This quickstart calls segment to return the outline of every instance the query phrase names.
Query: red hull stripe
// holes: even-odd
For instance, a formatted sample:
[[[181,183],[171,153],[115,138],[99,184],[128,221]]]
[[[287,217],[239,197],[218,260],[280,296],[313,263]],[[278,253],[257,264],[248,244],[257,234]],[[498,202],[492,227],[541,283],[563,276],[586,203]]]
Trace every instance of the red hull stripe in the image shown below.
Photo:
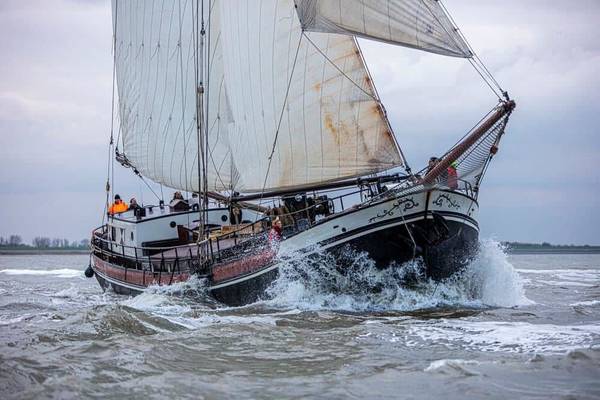
[[[160,275],[157,271],[155,273],[133,269],[129,269],[111,264],[95,256],[93,256],[94,269],[98,271],[102,274],[112,279],[143,287],[147,287],[151,285],[168,285],[172,283],[183,282],[188,280],[190,276],[188,272],[178,273],[174,273],[171,280],[171,273],[163,271]]]
[[[276,252],[272,250],[269,250],[228,263],[215,266],[212,272],[212,278],[213,282],[219,282],[260,270],[269,264],[275,257]]]

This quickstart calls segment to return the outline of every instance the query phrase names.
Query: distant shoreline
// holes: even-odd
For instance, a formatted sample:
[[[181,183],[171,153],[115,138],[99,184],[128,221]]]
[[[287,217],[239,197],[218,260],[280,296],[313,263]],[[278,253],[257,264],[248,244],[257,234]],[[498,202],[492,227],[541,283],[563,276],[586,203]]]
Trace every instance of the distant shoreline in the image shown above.
[[[584,248],[569,247],[561,248],[507,248],[506,251],[509,255],[525,255],[548,254],[600,254],[600,247],[594,247]],[[72,255],[89,254],[91,250],[85,249],[13,249],[0,249],[0,255]]]
[[[91,250],[85,249],[64,249],[66,250],[58,249],[0,249],[0,255],[43,255],[64,254],[68,255],[83,254],[89,254]]]
[[[600,248],[582,249],[573,248],[571,249],[566,248],[564,249],[520,249],[507,249],[506,252],[511,255],[524,255],[547,254],[600,254]]]

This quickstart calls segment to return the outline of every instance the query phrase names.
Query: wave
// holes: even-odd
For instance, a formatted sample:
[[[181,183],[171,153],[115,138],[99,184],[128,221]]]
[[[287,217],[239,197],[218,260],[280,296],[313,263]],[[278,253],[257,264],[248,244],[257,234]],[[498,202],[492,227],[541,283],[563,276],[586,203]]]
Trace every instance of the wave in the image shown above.
[[[437,373],[448,375],[459,376],[475,376],[480,375],[480,373],[472,370],[467,366],[475,366],[481,364],[474,360],[450,359],[443,359],[431,362],[429,366],[423,370],[424,372]]]
[[[570,304],[570,306],[593,306],[600,305],[600,300],[591,300],[587,301],[583,301],[577,302]]]
[[[68,278],[83,277],[83,271],[78,269],[61,268],[63,269],[38,270],[30,269],[8,269],[0,270],[0,274],[13,275],[20,275],[43,276],[54,276],[60,278]]]
[[[568,286],[591,287],[597,286],[600,279],[600,270],[596,269],[520,269],[516,270],[521,274],[530,275],[532,284],[541,284],[553,286]]]
[[[523,322],[471,321],[467,323],[463,320],[458,321],[449,319],[432,324],[423,323],[409,325],[407,337],[420,338],[420,341],[406,340],[411,345],[418,346],[422,343],[445,343],[465,349],[488,352],[502,352],[563,354],[568,351],[575,350],[593,345],[597,340],[600,334],[600,326],[588,324],[576,325],[535,324]]]
[[[425,267],[420,259],[381,270],[375,267],[374,261],[365,254],[348,249],[342,256],[345,267],[344,274],[338,271],[335,264],[340,260],[329,253],[323,252],[312,258],[300,258],[282,262],[279,277],[268,290],[271,300],[266,303],[276,306],[295,307],[302,309],[325,309],[359,311],[384,311],[388,310],[409,311],[447,306],[479,307],[492,306],[508,307],[534,303],[525,297],[521,279],[509,261],[505,252],[498,242],[489,240],[481,242],[478,254],[468,265],[463,272],[441,283],[423,279]]]

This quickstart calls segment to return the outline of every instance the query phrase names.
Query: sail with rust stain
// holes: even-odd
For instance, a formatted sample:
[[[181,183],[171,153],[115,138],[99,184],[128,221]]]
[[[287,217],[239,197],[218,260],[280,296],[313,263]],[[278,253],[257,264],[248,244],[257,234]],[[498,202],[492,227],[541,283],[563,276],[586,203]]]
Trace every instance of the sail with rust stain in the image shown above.
[[[232,0],[221,2],[222,30],[225,72],[232,114],[232,122],[229,127],[230,149],[240,177],[236,190],[249,192],[270,189],[305,187],[319,183],[361,176],[403,165],[404,162],[387,119],[370,79],[357,44],[352,36],[323,33],[303,33],[293,0],[262,1]]]

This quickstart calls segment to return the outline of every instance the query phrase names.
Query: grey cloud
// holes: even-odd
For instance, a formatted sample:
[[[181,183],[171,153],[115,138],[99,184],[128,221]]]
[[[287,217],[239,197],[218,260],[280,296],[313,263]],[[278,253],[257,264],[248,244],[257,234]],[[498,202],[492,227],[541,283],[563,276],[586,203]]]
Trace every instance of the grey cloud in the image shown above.
[[[489,172],[480,197],[482,235],[506,239],[564,242],[597,243],[599,171],[600,82],[599,1],[524,1],[510,0],[479,2],[446,0],[446,5],[481,57],[518,104],[500,151]],[[104,186],[110,118],[112,66],[110,1],[67,0],[50,2],[40,1],[4,1],[0,3],[0,52],[5,56],[0,64],[0,202],[14,206],[0,211],[0,236],[15,232],[29,237],[40,234],[65,236],[74,239],[83,237],[100,221],[104,198]],[[399,140],[414,168],[422,166],[430,155],[442,153],[497,102],[465,60],[448,58],[361,40],[364,53]],[[124,196],[140,192],[142,185],[128,170],[116,169],[118,187]],[[65,218],[55,212],[62,202],[76,202]],[[152,201],[151,193],[144,191],[145,200]]]

